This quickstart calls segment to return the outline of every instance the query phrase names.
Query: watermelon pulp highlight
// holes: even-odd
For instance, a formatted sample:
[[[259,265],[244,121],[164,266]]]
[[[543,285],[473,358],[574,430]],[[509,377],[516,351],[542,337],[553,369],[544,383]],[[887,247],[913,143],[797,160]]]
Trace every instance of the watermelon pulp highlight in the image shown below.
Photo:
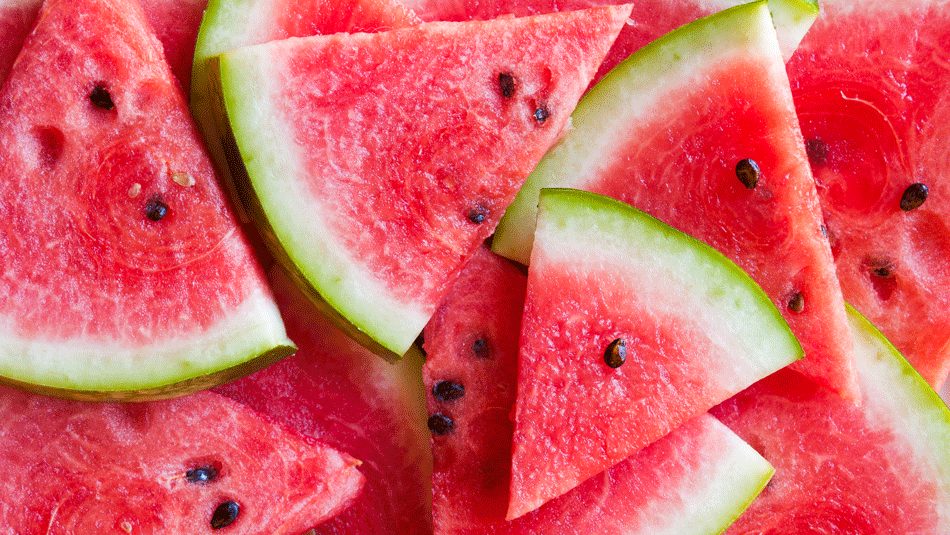
[[[622,533],[649,533],[702,534],[722,531],[746,507],[773,473],[767,462],[708,415],[700,416],[634,456],[527,515],[510,522],[506,521],[512,428],[509,416],[514,403],[517,380],[518,327],[522,312],[526,278],[514,265],[481,248],[469,263],[424,331],[427,356],[423,371],[431,412],[452,417],[455,427],[451,433],[433,436],[433,519],[436,533],[478,534],[535,533],[583,532],[603,534]],[[458,392],[460,387],[465,394],[445,396],[445,392]],[[446,381],[458,386],[447,389]]]
[[[715,250],[632,207],[609,198],[579,190],[547,189],[541,191],[537,229],[529,268],[527,292],[521,329],[517,402],[515,406],[509,519],[520,517],[628,457],[760,379],[802,357],[801,347],[770,300],[747,274]],[[608,356],[619,342],[625,344],[626,362],[615,363]]]
[[[356,459],[264,421],[247,408],[225,397],[206,392],[171,401],[137,404],[98,404],[63,401],[0,386],[0,408],[4,415],[0,430],[0,522],[10,533],[210,533],[214,511],[227,500],[237,503],[239,510],[229,529],[241,533],[299,533],[342,511],[358,494],[363,484]]]
[[[361,341],[381,352],[400,356],[410,347],[464,263],[492,231],[503,210],[541,156],[561,134],[567,118],[630,11],[629,5],[516,19],[461,23],[437,23],[374,34],[337,34],[273,42],[224,53],[220,60],[221,90],[254,198],[250,207],[276,255],[300,276],[308,290],[363,333]]]
[[[884,332],[931,385],[941,386],[950,372],[950,156],[950,62],[946,59],[950,40],[950,2],[917,0],[904,2],[863,1],[859,8],[849,2],[823,1],[824,14],[788,68],[802,130],[806,140],[844,296]],[[925,203],[908,212],[901,209],[903,195],[915,182],[925,184],[930,191]]]
[[[427,534],[432,532],[430,507],[431,493],[431,455],[425,423],[425,405],[420,376],[421,357],[412,353],[395,365],[375,357],[330,324],[279,270],[273,269],[271,276],[277,299],[290,333],[300,346],[297,354],[251,376],[221,387],[217,391],[246,404],[258,412],[307,436],[356,456],[362,463],[359,468],[366,480],[363,491],[347,510],[316,528],[316,534],[361,533]]]
[[[774,30],[764,1],[733,8],[681,28],[631,56],[586,95],[572,116],[573,130],[540,162],[499,225],[492,249],[505,256],[526,263],[531,249],[538,193],[544,187],[573,187],[604,194],[631,204],[713,246],[743,268],[768,293],[804,346],[807,358],[793,366],[819,382],[853,398],[859,396],[850,363],[850,340],[829,246],[821,231],[822,219]],[[743,160],[752,159],[761,171],[753,190],[737,177],[737,167]]]
[[[0,140],[6,155],[0,162],[0,207],[6,215],[0,239],[0,253],[9,260],[0,284],[0,373],[6,381],[58,395],[96,399],[138,399],[169,396],[209,387],[267,364],[293,351],[265,281],[223,197],[162,52],[140,9],[123,9],[124,1],[49,1],[0,94]],[[60,66],[51,74],[50,62]]]
[[[821,389],[793,372],[784,370],[763,381],[716,408],[713,413],[776,465],[776,474],[764,492],[728,533],[755,533],[796,534],[805,532],[870,534],[884,531],[896,533],[948,533],[950,527],[950,410],[886,339],[864,318],[852,309],[848,317],[855,339],[855,363],[864,397],[861,408]]]

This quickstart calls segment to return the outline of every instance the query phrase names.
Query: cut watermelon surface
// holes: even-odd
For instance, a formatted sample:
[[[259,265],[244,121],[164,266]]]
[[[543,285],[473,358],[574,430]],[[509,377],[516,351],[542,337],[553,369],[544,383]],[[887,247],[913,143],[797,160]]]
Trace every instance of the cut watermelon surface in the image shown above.
[[[304,279],[312,295],[326,302],[380,349],[400,356],[411,346],[463,265],[492,230],[521,183],[562,131],[570,113],[630,11],[629,5],[525,18],[463,23],[438,23],[374,34],[342,34],[285,40],[240,49],[220,56],[220,80],[228,116],[256,200],[251,207],[277,255]]]
[[[672,30],[678,27],[721,10],[745,3],[741,0],[641,0],[635,3],[629,20],[622,30],[599,70],[595,80],[599,79],[634,52]],[[427,21],[442,20],[448,21],[485,20],[507,15],[525,16],[619,4],[617,0],[408,0],[406,4],[414,9],[420,18]],[[783,55],[787,60],[792,55],[818,14],[818,4],[813,0],[770,0],[769,5],[778,34]]]
[[[632,56],[586,95],[572,117],[573,130],[542,161],[529,178],[499,226],[493,247],[496,252],[524,263],[529,259],[539,190],[545,187],[574,187],[605,194],[631,204],[713,246],[745,269],[772,298],[805,348],[807,358],[794,368],[850,397],[858,396],[849,357],[850,346],[842,299],[828,244],[821,232],[822,217],[767,6],[760,2],[737,7],[683,27]],[[749,174],[755,183],[742,181]]]
[[[229,211],[157,41],[137,5],[111,0],[85,1],[54,0],[46,3],[38,25],[27,41],[0,96],[0,144],[5,152],[0,162],[0,209],[5,215],[0,250],[7,261],[0,282],[0,374],[7,380],[48,392],[77,397],[127,399],[173,395],[210,386],[266,364],[293,351],[268,287]]]
[[[1,88],[25,40],[32,28],[41,4],[41,0],[0,0],[0,36],[4,36],[0,40],[0,86]]]
[[[740,268],[708,246],[621,202],[583,191],[554,189],[541,192],[537,228],[531,260],[521,333],[509,516],[516,519],[626,458],[758,380],[802,357],[800,346],[767,295]]]
[[[290,333],[301,347],[296,355],[251,376],[219,388],[219,392],[246,404],[260,413],[305,435],[355,456],[362,462],[359,469],[366,479],[364,490],[346,511],[316,528],[317,535],[373,533],[408,535],[431,533],[431,457],[425,425],[425,403],[420,374],[421,360],[417,355],[409,356],[394,365],[372,355],[330,324],[281,272],[273,269],[272,278],[277,298]]]
[[[930,384],[940,387],[950,372],[950,196],[950,64],[950,1],[823,2],[824,15],[788,68],[795,102],[805,137],[844,296],[878,325]]]
[[[433,519],[436,533],[511,534],[591,533],[606,534],[702,534],[719,532],[737,516],[767,481],[773,469],[757,453],[709,416],[698,417],[636,455],[537,510],[511,522],[505,521],[511,452],[512,423],[508,416],[514,404],[517,381],[518,327],[521,318],[526,279],[515,266],[481,248],[470,261],[425,330],[426,363],[423,369],[431,414],[441,422],[452,421],[450,431],[433,434]]]
[[[357,468],[359,461],[326,446],[308,442],[280,427],[268,423],[240,404],[216,394],[202,393],[172,401],[124,405],[84,403],[56,400],[0,386],[0,476],[0,524],[8,533],[211,533],[222,526],[235,533],[299,533],[342,511],[358,494],[364,481]]]
[[[770,484],[728,533],[753,534],[845,533],[858,535],[884,533],[931,534],[950,533],[950,411],[937,395],[870,323],[852,310],[849,320],[855,336],[855,364],[865,398],[861,409],[818,388],[793,372],[783,370],[716,408],[714,414],[776,465],[776,474]]]

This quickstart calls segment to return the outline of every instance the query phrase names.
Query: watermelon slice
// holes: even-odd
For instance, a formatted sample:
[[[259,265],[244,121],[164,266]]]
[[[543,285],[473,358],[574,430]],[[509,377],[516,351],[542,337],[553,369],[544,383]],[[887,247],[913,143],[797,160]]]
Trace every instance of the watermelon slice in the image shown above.
[[[25,45],[0,96],[0,144],[6,152],[0,162],[0,211],[5,214],[4,232],[0,233],[0,254],[8,260],[0,284],[0,373],[5,380],[61,395],[99,399],[138,399],[174,395],[210,386],[265,365],[293,350],[263,277],[229,211],[187,113],[187,109],[142,12],[118,0],[50,0]]]
[[[855,339],[855,364],[865,399],[861,408],[821,390],[794,373],[783,370],[716,408],[714,414],[778,466],[776,475],[763,493],[730,533],[843,533],[854,534],[891,533],[950,534],[950,410],[892,346],[866,319],[852,309],[848,315]]]
[[[598,80],[632,53],[677,27],[714,13],[744,3],[748,0],[638,0],[628,22],[621,32],[594,80]],[[428,21],[441,20],[450,21],[485,20],[511,14],[523,16],[619,4],[618,0],[405,0],[421,19]],[[783,56],[787,59],[791,57],[800,42],[818,15],[818,3],[814,0],[770,0],[769,5],[778,34]]]
[[[3,84],[25,40],[32,28],[41,4],[41,0],[0,0],[0,36],[4,36],[0,40],[0,88]]]
[[[340,512],[359,494],[363,481],[357,460],[326,446],[310,443],[278,426],[267,423],[242,405],[214,393],[201,393],[174,401],[119,405],[81,403],[56,400],[0,386],[0,486],[0,523],[8,533],[210,533],[223,526],[240,533],[299,533]]]
[[[845,298],[869,316],[930,384],[939,387],[950,374],[950,141],[950,2],[933,0],[897,2],[875,1],[859,3],[836,1],[822,2],[826,12],[789,68],[794,98],[809,152]]]
[[[621,199],[712,245],[748,272],[765,290],[787,319],[809,356],[794,367],[851,398],[858,396],[849,357],[850,345],[843,305],[827,240],[821,235],[821,215],[784,70],[766,4],[758,2],[731,9],[679,29],[632,56],[587,94],[572,117],[573,130],[538,166],[503,219],[494,241],[494,251],[526,263],[531,249],[538,193],[542,187],[562,186],[580,188]]]
[[[801,348],[769,298],[741,269],[710,247],[621,202],[580,190],[542,190],[521,333],[509,518],[521,516],[619,462],[758,380],[802,357]]]
[[[285,40],[239,49],[220,56],[220,76],[224,102],[255,199],[251,208],[276,254],[297,273],[314,297],[319,297],[364,334],[361,340],[381,352],[401,355],[409,349],[463,264],[490,233],[527,174],[561,133],[568,116],[629,13],[630,5],[525,18],[463,23],[436,23],[375,34],[342,34]]]
[[[358,457],[362,462],[360,469],[366,480],[363,492],[346,511],[317,528],[316,534],[431,534],[431,459],[421,378],[421,357],[416,352],[394,365],[373,356],[330,324],[279,270],[272,270],[272,279],[277,299],[291,334],[301,347],[297,354],[251,376],[221,387],[217,391],[248,405],[255,410],[308,436]]]
[[[430,410],[436,418],[451,418],[453,429],[444,435],[434,434],[432,444],[435,461],[433,476],[433,518],[436,532],[461,534],[538,533],[576,533],[706,534],[720,532],[742,511],[767,481],[773,470],[757,453],[709,416],[701,416],[608,471],[533,512],[512,522],[504,521],[507,506],[512,427],[509,414],[514,404],[517,379],[518,328],[523,307],[526,278],[515,266],[482,248],[472,259],[424,331],[428,353],[424,370]]]

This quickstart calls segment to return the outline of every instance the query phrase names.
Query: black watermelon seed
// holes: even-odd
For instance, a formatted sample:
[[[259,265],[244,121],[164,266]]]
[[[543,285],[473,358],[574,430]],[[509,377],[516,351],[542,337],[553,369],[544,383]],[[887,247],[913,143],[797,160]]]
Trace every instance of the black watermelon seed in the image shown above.
[[[799,313],[803,312],[805,304],[804,295],[800,292],[795,292],[790,298],[788,302],[788,307],[792,312]]]
[[[736,176],[747,189],[754,189],[757,185],[761,177],[761,171],[757,163],[751,159],[742,159],[737,164],[735,170]]]
[[[204,465],[188,470],[185,475],[187,480],[192,483],[202,484],[214,481],[218,477],[218,472],[215,467],[208,465]]]
[[[508,72],[503,72],[498,75],[498,82],[501,95],[505,98],[510,98],[514,96],[516,88],[514,76]]]
[[[213,513],[210,524],[213,529],[219,529],[224,528],[234,523],[240,512],[240,508],[239,504],[232,500],[228,500],[219,504]]]
[[[476,357],[481,358],[488,358],[490,353],[489,345],[487,340],[483,338],[479,338],[474,341],[472,345],[472,350]]]
[[[450,417],[440,413],[438,413],[429,417],[427,424],[429,429],[436,435],[445,435],[450,433],[455,429],[455,421]]]
[[[904,211],[912,211],[921,206],[927,199],[929,192],[928,186],[922,183],[914,183],[905,190],[900,201],[900,208]]]
[[[618,338],[611,342],[606,349],[604,353],[604,360],[607,365],[612,368],[618,368],[625,363],[627,353],[626,342],[624,339]]]
[[[109,92],[102,83],[98,83],[89,94],[89,98],[93,105],[104,110],[113,110],[115,106],[113,101]]]
[[[538,124],[543,124],[550,117],[550,113],[548,109],[544,104],[535,109],[533,116],[535,120]]]
[[[145,214],[148,219],[156,222],[162,220],[168,214],[168,206],[160,199],[156,197],[149,200],[145,206]]]
[[[823,237],[827,239],[829,236],[828,229],[826,225],[822,224],[820,224],[819,229]]]
[[[806,152],[810,162],[814,165],[822,165],[827,162],[828,152],[829,151],[828,146],[824,141],[819,138],[814,138],[806,141]]]
[[[894,267],[892,263],[884,261],[885,262],[880,262],[874,263],[870,265],[870,272],[874,275],[881,278],[888,278],[893,277],[894,273]]]
[[[465,394],[465,389],[462,384],[452,381],[439,381],[434,386],[432,391],[435,398],[441,401],[453,401],[462,398]]]
[[[479,205],[469,210],[467,217],[470,222],[474,224],[479,224],[483,223],[486,219],[488,215],[488,210],[483,207],[483,206]]]

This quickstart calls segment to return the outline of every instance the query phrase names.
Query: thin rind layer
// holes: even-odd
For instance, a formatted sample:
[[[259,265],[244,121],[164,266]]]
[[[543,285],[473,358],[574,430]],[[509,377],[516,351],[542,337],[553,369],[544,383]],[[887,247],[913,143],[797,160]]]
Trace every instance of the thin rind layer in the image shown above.
[[[354,326],[392,354],[401,355],[410,347],[464,261],[490,233],[501,212],[532,167],[559,134],[580,94],[629,12],[630,6],[466,24],[434,24],[379,34],[338,35],[274,42],[224,53],[218,65],[224,106],[255,200],[248,205],[261,208],[268,244],[309,282],[308,287]],[[346,108],[322,105],[327,93],[340,90],[339,81],[324,75],[322,89],[311,83],[304,92],[285,93],[289,70],[302,69],[331,51],[371,66],[347,75],[347,83],[398,93],[386,109],[367,99],[363,90],[339,95],[354,111],[332,121],[333,128],[342,128],[341,121],[354,122],[360,126],[343,132],[318,151],[303,147],[300,140],[321,131],[311,127]],[[505,61],[524,71],[518,95],[498,95],[498,66],[486,59],[460,66],[448,56],[463,47],[479,57],[502,41],[523,42],[533,53],[516,46],[504,48]],[[419,107],[415,75],[400,65],[426,53],[424,43],[438,43],[436,90],[448,101],[443,106],[426,96],[427,110]],[[448,114],[470,133],[440,144],[435,141],[449,135],[441,120],[433,120],[431,114]],[[349,203],[319,197],[330,186],[347,199],[347,189],[366,190],[365,206],[359,194]],[[449,146],[489,154],[483,157],[447,160]],[[572,69],[551,66],[552,56],[572,56]],[[338,162],[337,150],[356,151],[364,157]],[[520,144],[498,136],[497,132],[519,133]],[[288,100],[307,112],[313,106],[313,118],[288,108]],[[416,152],[441,151],[438,158],[422,158]],[[463,88],[475,86],[466,102]],[[381,238],[388,247],[370,246]],[[475,209],[487,212],[472,220]],[[381,187],[391,182],[397,184],[384,192]],[[393,77],[381,84],[375,76]],[[294,131],[293,142],[282,142]],[[427,69],[417,76],[432,76]],[[312,183],[325,182],[318,190]]]
[[[848,305],[848,317],[855,340],[855,361],[859,379],[866,394],[862,407],[869,420],[882,428],[894,430],[908,445],[915,458],[922,466],[921,473],[931,474],[938,488],[937,504],[939,519],[938,533],[950,532],[950,410],[940,397],[878,329],[859,312]]]
[[[547,189],[541,191],[537,240],[533,251],[521,337],[518,399],[516,403],[509,519],[518,517],[567,492],[585,480],[619,462],[693,418],[764,377],[802,357],[802,349],[770,299],[747,274],[714,249],[617,200],[579,190]],[[617,336],[628,341],[628,362],[613,371],[604,364],[604,350]]]

